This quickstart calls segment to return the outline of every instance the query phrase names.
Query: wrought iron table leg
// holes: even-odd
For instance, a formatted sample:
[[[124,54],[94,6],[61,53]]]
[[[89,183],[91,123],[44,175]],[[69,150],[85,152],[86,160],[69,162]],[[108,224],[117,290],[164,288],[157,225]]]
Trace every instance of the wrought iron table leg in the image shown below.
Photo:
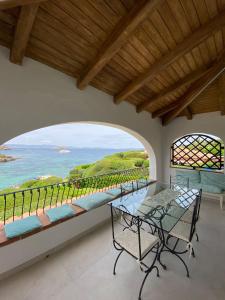
[[[159,248],[157,248],[157,252],[152,264],[145,272],[146,274],[142,282],[139,292],[138,300],[141,300],[141,296],[144,285],[146,280],[148,276],[154,268],[156,270],[156,274],[158,278],[159,276],[159,270],[157,266],[155,264],[158,257],[159,251],[158,253]]]
[[[180,255],[171,249],[167,249],[169,248],[165,249],[161,252],[168,252],[175,255],[178,259],[179,257],[179,259],[183,264],[186,270],[187,276],[188,277],[190,277],[189,272],[189,270],[185,262],[180,256]],[[187,252],[186,250],[184,253]]]
[[[189,272],[189,270],[184,260],[176,253],[174,253],[180,260],[183,264],[185,268],[187,273],[187,277],[189,278],[190,277]]]
[[[166,239],[166,244],[168,244],[169,240],[172,236],[168,234],[167,238]]]
[[[161,248],[161,250],[159,251],[157,259],[159,263],[165,271],[166,269],[167,271],[167,266],[161,262],[161,254],[164,250],[164,244]]]
[[[157,275],[157,277],[161,277],[159,275],[159,270],[157,266],[154,266],[153,269],[156,269]]]
[[[199,237],[197,233],[196,234],[196,241],[199,242]]]
[[[116,266],[119,258],[123,252],[125,250],[121,250],[116,259],[114,265],[113,271],[113,275],[116,275]]]
[[[150,269],[146,274],[142,282],[139,292],[138,300],[141,300],[141,296],[144,285],[145,282],[147,278],[151,271]]]

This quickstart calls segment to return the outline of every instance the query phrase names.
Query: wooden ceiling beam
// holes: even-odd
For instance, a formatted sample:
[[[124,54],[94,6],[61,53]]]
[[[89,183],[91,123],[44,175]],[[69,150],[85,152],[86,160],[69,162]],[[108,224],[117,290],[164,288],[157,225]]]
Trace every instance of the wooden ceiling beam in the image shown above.
[[[209,70],[205,75],[192,84],[192,85],[182,97],[177,101],[176,100],[177,106],[174,110],[173,110],[163,117],[162,122],[163,125],[167,125],[169,123],[175,118],[188,106],[195,100],[197,96],[198,96],[213,82],[224,72],[225,68],[225,55],[223,54],[220,58]]]
[[[6,9],[15,8],[13,7],[28,5],[42,2],[43,1],[47,1],[45,0],[0,0],[0,10],[2,9]]]
[[[148,70],[137,77],[131,82],[119,93],[114,97],[114,102],[119,103],[127,98],[127,97],[135,92],[155,77],[155,75],[164,70],[172,63],[181,57],[186,53],[190,51],[223,26],[225,25],[225,10],[219,14],[209,21],[207,24],[203,25],[180,43],[176,47],[166,54],[159,60],[154,63]]]
[[[172,102],[172,103],[157,110],[152,113],[152,118],[162,117],[162,116],[176,108],[178,104],[177,102]]]
[[[162,108],[157,110],[152,113],[152,118],[162,117],[164,115],[169,112],[173,110],[177,107],[179,103],[175,102],[174,102],[169,105],[165,106]],[[191,120],[193,117],[192,111],[191,111],[190,107],[187,107],[187,108],[183,110],[183,112],[187,118],[187,119]]]
[[[217,83],[218,89],[218,95],[219,105],[221,113],[221,115],[225,115],[225,85],[224,87],[225,83],[225,76],[222,76],[225,74],[222,74],[218,79]]]
[[[120,49],[124,44],[137,27],[159,4],[163,2],[163,0],[138,0],[134,6],[117,24],[112,32],[106,40],[99,51],[96,56],[85,69],[80,77],[77,82],[77,87],[80,89],[84,89],[91,81],[103,68]]]
[[[192,120],[193,117],[192,112],[190,108],[191,107],[186,107],[183,111],[186,116],[188,120]]]
[[[35,3],[30,5],[26,5],[22,7],[20,12],[15,30],[13,43],[11,48],[10,55],[10,61],[17,64],[22,64],[23,58],[24,57],[27,46],[31,32],[39,6],[39,3]]]
[[[156,103],[166,97],[175,92],[179,89],[187,85],[192,83],[201,77],[207,72],[206,68],[200,68],[202,69],[192,72],[194,73],[189,74],[183,78],[176,82],[172,85],[155,96],[145,101],[138,105],[137,104],[136,110],[138,114],[146,109],[147,109],[150,104]]]

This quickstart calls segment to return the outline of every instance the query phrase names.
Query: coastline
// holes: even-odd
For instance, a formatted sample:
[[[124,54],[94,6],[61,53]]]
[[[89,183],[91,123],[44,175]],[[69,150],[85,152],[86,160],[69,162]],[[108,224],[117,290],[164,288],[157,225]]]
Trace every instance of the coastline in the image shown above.
[[[10,163],[10,158],[6,163],[0,162],[0,190],[16,188],[20,187],[25,189],[27,185],[32,185],[32,181],[36,186],[39,184],[46,184],[58,181],[66,180],[71,170],[82,165],[92,164],[102,160],[105,156],[109,156],[119,152],[133,151],[137,149],[97,149],[81,148],[83,149],[70,148],[71,152],[63,154],[59,153],[52,147],[48,147],[26,146],[22,145],[16,146],[10,145],[10,149],[8,152],[0,151],[0,153],[8,156],[12,156],[15,160]],[[108,168],[108,164],[104,167]],[[111,170],[103,170],[107,172]],[[126,163],[127,159],[123,162]]]
[[[0,154],[0,163],[4,163],[17,160],[17,158],[15,157],[2,154]]]

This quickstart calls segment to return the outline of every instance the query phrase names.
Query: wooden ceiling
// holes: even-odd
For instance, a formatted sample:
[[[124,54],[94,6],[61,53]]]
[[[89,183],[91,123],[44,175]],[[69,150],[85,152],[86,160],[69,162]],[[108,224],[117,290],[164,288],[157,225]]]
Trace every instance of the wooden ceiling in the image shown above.
[[[160,117],[164,126],[177,117],[182,115],[192,120],[193,114],[216,111],[220,111],[225,115],[225,76],[223,72],[225,68],[225,0],[96,0],[0,0],[0,44],[10,48],[10,62],[22,64],[24,55],[77,78],[77,87],[84,90],[87,85],[91,85],[113,96],[116,104],[126,101],[135,106],[138,113],[145,111],[151,113],[153,118]]]

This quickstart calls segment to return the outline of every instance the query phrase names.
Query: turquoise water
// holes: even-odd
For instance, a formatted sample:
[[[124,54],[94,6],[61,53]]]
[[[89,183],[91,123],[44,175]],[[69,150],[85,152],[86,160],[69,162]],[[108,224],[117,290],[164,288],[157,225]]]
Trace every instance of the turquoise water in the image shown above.
[[[117,152],[131,150],[129,149],[85,149],[67,148],[71,151],[67,153],[60,153],[56,147],[38,146],[26,146],[10,145],[10,150],[0,151],[1,154],[9,155],[18,158],[17,160],[5,163],[0,163],[0,189],[21,184],[25,181],[46,175],[53,175],[62,177],[66,177],[71,169],[75,166],[82,164],[94,162],[106,156]]]

